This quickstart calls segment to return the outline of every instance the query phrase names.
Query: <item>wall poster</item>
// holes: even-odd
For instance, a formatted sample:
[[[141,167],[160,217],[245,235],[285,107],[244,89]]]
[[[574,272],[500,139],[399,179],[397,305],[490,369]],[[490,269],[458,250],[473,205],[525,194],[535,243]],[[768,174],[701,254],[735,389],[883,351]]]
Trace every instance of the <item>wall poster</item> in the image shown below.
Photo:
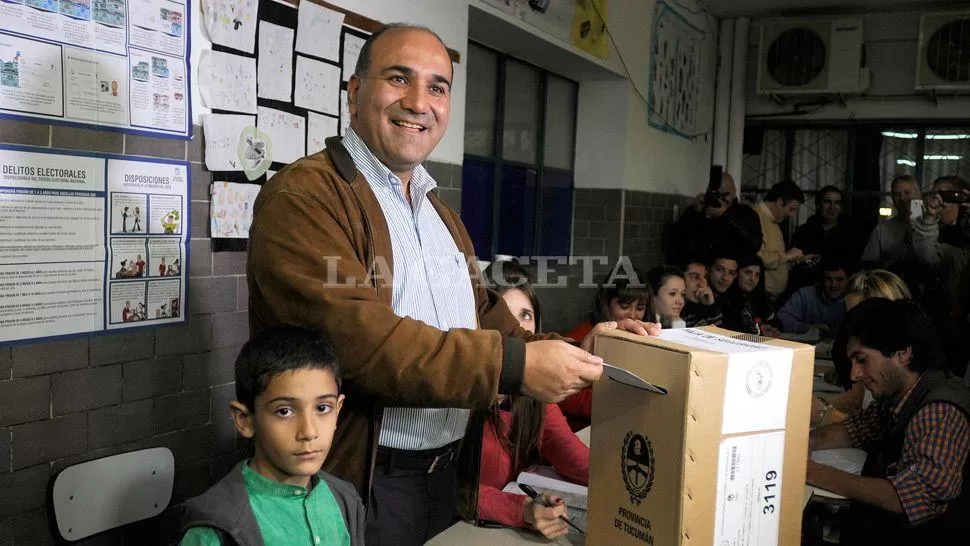
[[[155,136],[191,138],[189,79],[189,16],[187,0],[2,0],[0,4],[0,116],[96,126]]]
[[[0,145],[0,266],[0,343],[185,322],[189,240],[188,204],[189,168],[185,161],[133,158],[121,156],[18,146]]]

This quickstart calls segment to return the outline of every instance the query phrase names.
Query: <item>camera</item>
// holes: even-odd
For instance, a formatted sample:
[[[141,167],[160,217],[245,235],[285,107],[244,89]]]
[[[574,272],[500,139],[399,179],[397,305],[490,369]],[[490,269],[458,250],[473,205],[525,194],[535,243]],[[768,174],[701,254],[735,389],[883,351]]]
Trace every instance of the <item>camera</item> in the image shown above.
[[[970,192],[959,190],[940,190],[936,192],[943,203],[954,204],[962,204],[970,202]]]

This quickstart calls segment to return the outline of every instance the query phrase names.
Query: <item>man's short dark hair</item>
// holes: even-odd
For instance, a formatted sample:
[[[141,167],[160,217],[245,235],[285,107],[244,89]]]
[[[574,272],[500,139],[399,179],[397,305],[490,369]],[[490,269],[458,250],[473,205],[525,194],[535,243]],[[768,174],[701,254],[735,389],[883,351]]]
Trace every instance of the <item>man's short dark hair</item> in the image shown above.
[[[805,202],[804,192],[793,181],[787,180],[778,183],[772,186],[764,198],[765,202],[773,202],[783,198],[786,204],[793,200],[801,203]]]
[[[380,36],[388,32],[396,29],[411,30],[419,30],[427,32],[433,35],[447,52],[447,47],[438,34],[424,26],[405,23],[392,23],[384,26],[379,30],[368,37],[361,48],[355,68],[354,74],[359,77],[363,77],[369,69],[371,64],[371,51],[374,43],[378,40]]]
[[[318,331],[300,326],[285,325],[267,329],[249,340],[242,348],[235,364],[235,378],[236,400],[246,406],[250,411],[254,411],[255,398],[265,391],[271,380],[284,372],[309,369],[316,369],[330,372],[333,376],[339,392],[342,383],[339,365],[332,344]]]
[[[820,208],[824,199],[826,194],[831,193],[835,193],[839,194],[840,198],[843,197],[843,191],[839,188],[833,185],[828,185],[816,191],[815,198],[815,203],[816,209]]]
[[[913,302],[908,300],[890,300],[882,298],[874,298],[862,302],[851,310],[845,317],[846,339],[855,338],[861,345],[878,351],[887,358],[897,351],[912,348],[912,359],[909,365],[909,370],[917,373],[932,369],[946,369],[946,358],[941,347],[934,325],[925,313]]]
[[[945,175],[937,178],[933,183],[933,187],[942,182],[947,182],[953,185],[957,190],[970,191],[970,183],[958,175]]]
[[[891,182],[890,187],[891,191],[895,191],[897,186],[902,183],[909,183],[915,185],[919,190],[919,183],[913,175],[909,174],[902,174],[894,177]]]
[[[849,268],[844,260],[838,257],[832,256],[824,256],[820,262],[819,267],[819,271],[823,273],[828,272],[838,271],[840,270],[845,272],[847,276],[850,275]]]

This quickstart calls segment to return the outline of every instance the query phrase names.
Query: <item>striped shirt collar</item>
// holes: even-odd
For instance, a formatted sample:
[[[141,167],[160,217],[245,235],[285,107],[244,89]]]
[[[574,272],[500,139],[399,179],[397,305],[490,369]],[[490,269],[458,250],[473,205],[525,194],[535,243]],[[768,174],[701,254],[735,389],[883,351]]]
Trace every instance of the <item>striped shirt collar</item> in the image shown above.
[[[403,182],[373,154],[369,148],[357,134],[349,126],[342,140],[344,146],[350,154],[355,164],[371,185],[379,185],[386,188],[400,186]],[[411,185],[411,195],[423,195],[437,187],[436,182],[423,165],[419,164],[412,172]]]

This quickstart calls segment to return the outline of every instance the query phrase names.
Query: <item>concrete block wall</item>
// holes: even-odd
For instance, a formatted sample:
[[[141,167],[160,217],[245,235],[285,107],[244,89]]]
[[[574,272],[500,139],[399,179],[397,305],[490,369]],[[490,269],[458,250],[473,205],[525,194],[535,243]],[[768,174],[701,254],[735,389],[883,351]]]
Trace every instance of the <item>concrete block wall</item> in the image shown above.
[[[48,522],[47,487],[52,475],[71,464],[139,448],[161,446],[171,448],[177,461],[172,506],[205,490],[245,456],[248,448],[236,434],[228,413],[228,402],[234,397],[233,370],[235,355],[248,336],[245,252],[212,252],[208,233],[209,187],[213,177],[203,168],[201,127],[196,127],[192,141],[147,137],[47,124],[0,120],[0,143],[190,160],[192,173],[188,324],[133,332],[91,335],[67,340],[0,347],[0,546],[53,544]],[[172,508],[160,517],[82,542],[86,544],[162,544],[174,539],[177,522]]]

